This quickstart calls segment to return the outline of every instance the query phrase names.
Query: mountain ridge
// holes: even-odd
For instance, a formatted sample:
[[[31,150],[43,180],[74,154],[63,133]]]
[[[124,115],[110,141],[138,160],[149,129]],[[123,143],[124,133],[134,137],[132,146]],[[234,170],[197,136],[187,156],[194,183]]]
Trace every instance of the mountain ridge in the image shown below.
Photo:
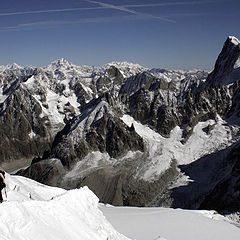
[[[228,37],[211,73],[199,70],[189,71],[180,71],[157,69],[148,69],[135,64],[117,62],[99,67],[76,66],[64,59],[56,60],[45,68],[7,71],[5,76],[0,74],[0,87],[2,91],[0,109],[1,136],[0,141],[1,150],[0,154],[2,163],[6,163],[24,158],[34,158],[30,166],[18,173],[46,184],[63,187],[68,189],[88,185],[98,196],[102,202],[118,205],[148,206],[161,205],[178,207],[198,208],[204,204],[211,206],[210,200],[214,198],[221,181],[229,181],[226,174],[233,169],[235,175],[238,171],[234,161],[230,160],[228,149],[234,148],[239,141],[240,121],[240,90],[239,85],[240,75],[236,66],[240,51],[238,41],[232,37]],[[192,190],[192,198],[187,202],[183,201],[184,194]],[[212,157],[216,153],[220,154],[219,160],[212,166]],[[21,151],[23,145],[30,146],[25,152]],[[199,180],[192,184],[190,175]],[[233,183],[228,191],[235,192]],[[4,122],[9,122],[8,128],[4,127]],[[208,171],[202,175],[207,165]],[[11,146],[16,146],[14,153]],[[228,209],[229,205],[223,205]]]

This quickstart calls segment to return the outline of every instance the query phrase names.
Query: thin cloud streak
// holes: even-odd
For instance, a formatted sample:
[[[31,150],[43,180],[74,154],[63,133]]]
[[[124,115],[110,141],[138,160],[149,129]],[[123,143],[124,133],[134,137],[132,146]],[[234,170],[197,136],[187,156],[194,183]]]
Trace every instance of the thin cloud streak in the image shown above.
[[[88,0],[83,0],[89,3],[92,3],[100,5],[102,7],[108,8],[111,9],[118,10],[124,12],[130,13],[132,14],[141,16],[151,18],[158,19],[162,21],[174,23],[176,23],[176,22],[170,19],[163,17],[156,16],[148,14],[143,13],[133,10],[131,10],[123,6],[118,6],[110,4],[108,4],[96,1]]]
[[[12,26],[4,27],[0,27],[0,32],[11,32],[15,31],[34,30],[39,29],[43,27],[52,27],[60,25],[72,25],[76,24],[93,23],[106,23],[114,20],[116,21],[120,21],[139,20],[148,18],[146,17],[148,16],[137,15],[125,15],[121,16],[118,16],[100,17],[84,18],[79,20],[67,21],[56,20],[54,21],[44,21],[34,22],[19,24]],[[183,17],[200,16],[207,15],[210,13],[174,13],[172,14],[170,13],[163,17]],[[152,16],[147,17],[152,18]]]
[[[210,14],[205,12],[201,12],[199,13],[170,13],[165,16],[172,17],[188,17],[201,16],[205,16]]]
[[[54,27],[58,25],[72,25],[76,24],[93,23],[98,23],[109,22],[115,20],[125,21],[142,19],[143,17],[141,16],[131,15],[123,15],[125,16],[121,16],[115,17],[117,16],[105,17],[99,17],[85,18],[80,20],[72,21],[47,21],[31,22],[22,24],[18,24],[13,26],[5,27],[0,27],[0,32],[11,32],[16,31],[33,30],[38,29],[44,27]]]
[[[202,4],[215,3],[218,1],[216,0],[207,0],[205,1],[190,1],[174,2],[165,2],[161,3],[145,4],[138,4],[130,5],[132,4],[127,5],[123,5],[120,7],[129,8],[137,8],[152,7],[156,7],[160,6],[158,7],[170,6],[187,5],[197,5],[201,4],[202,6]]]
[[[4,13],[0,13],[0,16],[7,16],[20,15],[35,14],[48,13],[65,12],[78,11],[87,10],[104,9],[106,8],[104,7],[88,7],[84,8],[75,8],[59,9],[53,9],[45,10],[31,11],[15,12]]]
[[[29,14],[54,13],[61,12],[80,11],[89,10],[108,9],[112,9],[117,10],[128,13],[133,14],[133,16],[130,15],[114,17],[110,16],[111,17],[101,17],[87,18],[79,20],[73,21],[45,21],[29,23],[22,24],[18,24],[14,26],[4,27],[0,27],[0,31],[18,31],[37,28],[44,26],[50,26],[64,24],[92,23],[96,22],[108,22],[114,19],[131,20],[144,19],[148,18],[153,19],[158,19],[166,22],[175,23],[177,22],[168,17],[178,17],[198,16],[207,15],[207,13],[178,13],[172,14],[170,13],[164,16],[156,16],[149,14],[142,13],[128,8],[136,8],[164,6],[183,5],[205,4],[209,3],[213,3],[218,0],[207,0],[199,2],[195,1],[170,2],[157,3],[151,4],[120,5],[116,5],[105,3],[100,2],[92,0],[83,0],[83,1],[99,5],[100,6],[90,7],[76,8],[54,9],[45,10],[29,11],[15,12],[7,13],[0,13],[0,17],[5,16],[22,15]]]
[[[170,6],[185,5],[204,4],[218,2],[215,0],[209,0],[198,2],[200,1],[193,1],[189,2],[185,1],[179,2],[168,2],[149,4],[145,4],[125,5],[120,5],[120,6],[109,4],[88,0],[83,0],[83,1],[100,5],[101,6],[95,7],[90,7],[76,8],[56,9],[39,10],[33,11],[10,12],[4,13],[0,13],[0,17],[3,16],[25,15],[30,14],[52,13],[77,11],[92,10],[109,9],[114,9],[138,15],[153,16],[151,17],[164,20],[172,22],[172,20],[159,17],[147,14],[141,13],[127,8],[136,8],[153,7]]]

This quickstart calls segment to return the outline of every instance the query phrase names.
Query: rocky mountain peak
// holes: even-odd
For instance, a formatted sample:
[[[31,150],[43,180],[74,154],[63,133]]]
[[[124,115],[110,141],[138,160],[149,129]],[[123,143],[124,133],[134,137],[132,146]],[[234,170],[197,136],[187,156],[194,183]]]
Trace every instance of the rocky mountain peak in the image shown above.
[[[107,63],[107,64],[103,66],[106,68],[110,68],[108,67],[113,66],[119,69],[125,77],[129,77],[138,73],[149,70],[149,69],[138,64],[134,63],[126,62],[127,61],[121,62],[114,61],[114,62]]]
[[[227,85],[233,83],[238,80],[240,80],[239,74],[240,72],[240,42],[236,37],[230,36],[229,36],[225,42],[221,52],[218,57],[215,64],[214,69],[207,79],[207,84],[210,85],[216,86],[223,85]]]
[[[37,68],[31,65],[27,66],[22,66],[16,63],[12,63],[14,64],[1,65],[0,68],[0,73],[5,74],[14,73],[16,76],[28,74],[32,73],[34,69],[35,69]]]
[[[12,70],[14,69],[18,69],[23,68],[21,66],[16,63],[12,63],[14,64],[9,64],[5,67]]]
[[[61,58],[59,59],[54,61],[50,63],[47,67],[49,70],[53,69],[51,70],[62,69],[66,69],[72,66],[72,63],[71,63],[67,60],[65,58]]]

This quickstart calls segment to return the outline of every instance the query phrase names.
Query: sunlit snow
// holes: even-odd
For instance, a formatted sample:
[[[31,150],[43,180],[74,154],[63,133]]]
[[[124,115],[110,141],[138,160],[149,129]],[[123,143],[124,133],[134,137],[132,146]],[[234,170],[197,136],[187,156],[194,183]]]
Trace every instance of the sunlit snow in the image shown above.
[[[98,198],[86,187],[79,189],[68,191],[57,188],[48,187],[23,177],[11,176],[7,175],[7,199],[4,203],[0,204],[0,239],[7,240],[64,240],[68,239],[75,240],[127,240],[127,238],[117,232],[106,219],[98,207]]]
[[[238,240],[240,236],[240,228],[236,227],[233,222],[218,214],[214,211],[194,211],[177,209],[161,208],[147,208],[115,207],[108,205],[98,204],[98,198],[86,187],[68,191],[63,189],[45,186],[34,181],[20,176],[12,176],[6,175],[7,188],[6,195],[4,193],[4,201],[0,206],[0,239],[7,240],[115,240],[125,240],[129,239],[144,240],[214,240],[226,240],[224,239]]]
[[[122,120],[129,126],[134,125],[136,131],[146,142],[149,153],[149,158],[151,161],[144,162],[141,172],[139,169],[140,176],[146,180],[152,180],[155,176],[160,174],[168,168],[170,167],[171,162],[173,159],[177,160],[178,164],[188,164],[200,158],[205,155],[225,148],[233,143],[237,139],[233,139],[233,135],[237,132],[237,128],[227,126],[223,120],[219,117],[217,121],[211,120],[204,122],[200,122],[194,127],[193,132],[188,141],[184,144],[181,143],[182,137],[182,130],[177,125],[171,132],[169,138],[165,138],[148,127],[136,121],[129,115],[123,115]],[[207,134],[202,130],[209,125],[213,125],[214,127],[211,133]]]

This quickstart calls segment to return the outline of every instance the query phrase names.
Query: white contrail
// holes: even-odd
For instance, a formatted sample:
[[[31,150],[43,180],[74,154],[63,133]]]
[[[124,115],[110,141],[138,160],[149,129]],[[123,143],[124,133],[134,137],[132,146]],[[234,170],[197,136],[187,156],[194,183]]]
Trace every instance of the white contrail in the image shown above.
[[[138,12],[137,12],[133,10],[131,10],[121,6],[118,6],[110,4],[100,2],[89,0],[83,0],[89,3],[92,3],[100,5],[102,7],[107,8],[114,9],[130,13],[138,15]]]
[[[121,5],[121,7],[128,8],[136,8],[153,7],[159,7],[170,6],[187,5],[196,5],[203,4],[214,3],[218,1],[216,0],[206,0],[204,1],[190,1],[174,2],[167,2],[148,4],[137,4]]]
[[[47,13],[64,12],[76,11],[87,10],[104,9],[106,8],[104,7],[86,7],[84,8],[74,8],[58,9],[43,10],[31,11],[14,12],[4,13],[0,13],[0,16],[8,16],[17,15],[34,14]]]
[[[133,13],[132,14],[146,17],[151,18],[162,20],[162,21],[175,23],[176,22],[172,20],[164,17],[156,16],[149,14],[142,13],[134,10],[131,10],[127,8],[124,6],[118,6],[110,4],[100,2],[91,0],[83,0],[89,3],[94,3],[100,5],[102,7],[106,8],[113,9],[129,13]]]
[[[142,17],[143,16],[129,15],[125,15],[123,16],[118,16],[100,17],[96,17],[84,18],[79,20],[67,21],[63,21],[59,20],[55,21],[45,21],[31,22],[20,24],[15,25],[6,27],[0,27],[0,32],[18,31],[32,29],[37,29],[45,26],[50,27],[58,25],[69,25],[73,24],[92,23],[99,23],[112,21],[117,19],[118,20],[132,20],[141,19]]]
[[[0,13],[0,16],[6,16],[21,15],[32,14],[51,13],[64,12],[79,11],[90,10],[105,9],[109,9],[109,8],[118,10],[130,13],[137,15],[143,15],[154,18],[158,18],[161,19],[161,17],[157,17],[152,15],[141,13],[127,8],[138,8],[164,6],[168,6],[187,5],[204,4],[216,2],[216,0],[196,1],[186,2],[188,1],[176,2],[165,2],[161,3],[145,4],[125,5],[115,6],[117,5],[108,4],[95,1],[87,0],[83,0],[90,3],[94,3],[100,5],[99,7],[91,7],[75,8],[55,9],[40,10],[28,11],[14,12]],[[163,18],[162,20],[171,21],[173,20]]]

